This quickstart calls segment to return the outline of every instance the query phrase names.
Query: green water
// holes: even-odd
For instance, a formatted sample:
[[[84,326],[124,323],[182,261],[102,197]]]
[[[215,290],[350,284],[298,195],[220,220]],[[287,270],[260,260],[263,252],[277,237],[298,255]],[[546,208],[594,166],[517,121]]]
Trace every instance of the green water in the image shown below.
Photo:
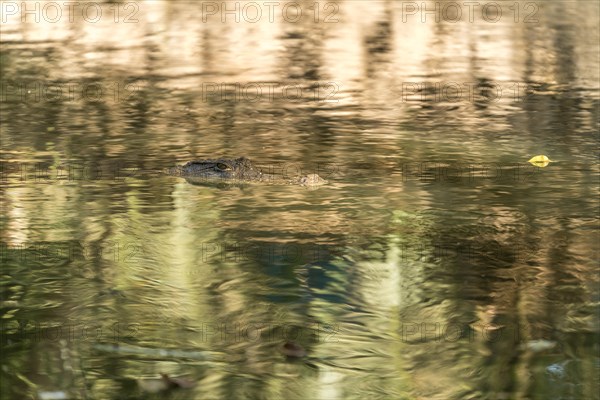
[[[471,22],[464,7],[461,22],[451,22],[453,11],[440,2],[440,21],[405,2],[298,2],[301,16],[279,5],[270,21],[267,6],[258,1],[262,14],[257,21],[248,3],[239,3],[239,22],[212,2],[94,3],[104,11],[96,22],[92,5],[83,18],[78,7],[71,22],[65,8],[57,22],[50,6],[31,1],[24,22],[20,3],[3,2],[0,47],[2,307],[1,398],[346,399],[598,399],[599,337],[598,222],[599,10],[597,2],[502,3],[502,16],[476,9]],[[290,176],[316,172],[330,183],[316,189],[282,185],[198,186],[160,172],[190,160],[248,156],[266,172]],[[196,387],[149,394],[136,382],[159,378],[162,373],[191,380]],[[287,360],[278,350],[286,340],[301,344],[308,354],[303,360]],[[526,162],[534,155],[547,155],[553,162],[543,168]]]

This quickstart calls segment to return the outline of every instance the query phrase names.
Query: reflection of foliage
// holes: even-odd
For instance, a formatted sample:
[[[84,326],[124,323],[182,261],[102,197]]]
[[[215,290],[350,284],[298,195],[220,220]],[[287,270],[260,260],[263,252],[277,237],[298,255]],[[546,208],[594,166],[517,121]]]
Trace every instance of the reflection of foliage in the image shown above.
[[[316,348],[358,378],[343,381],[345,393],[368,381],[370,391],[356,397],[397,397],[398,371],[410,371],[420,388],[412,397],[445,398],[442,388],[455,388],[465,397],[483,397],[493,391],[509,397],[529,383],[515,381],[523,370],[540,371],[508,341],[486,344],[431,342],[402,346],[397,327],[407,321],[458,321],[461,325],[483,321],[502,327],[533,320],[528,336],[552,328],[557,336],[566,335],[576,357],[586,360],[578,373],[593,375],[589,339],[598,329],[594,316],[596,225],[595,167],[573,163],[571,169],[503,167],[553,146],[552,159],[587,160],[597,144],[589,134],[596,125],[597,98],[585,87],[590,69],[576,65],[595,65],[596,43],[577,36],[598,25],[590,2],[581,2],[582,13],[565,13],[560,3],[546,10],[563,22],[576,16],[578,29],[564,29],[549,18],[534,29],[542,41],[500,41],[473,26],[475,36],[457,35],[452,24],[399,24],[394,1],[359,18],[345,18],[361,11],[361,2],[344,2],[344,20],[338,24],[316,24],[307,12],[301,24],[246,31],[247,25],[198,24],[189,14],[190,2],[157,3],[152,6],[166,29],[155,30],[144,23],[128,25],[133,36],[90,34],[101,25],[85,26],[76,44],[61,46],[60,33],[71,37],[72,24],[45,31],[45,24],[16,25],[6,33],[14,38],[1,43],[2,84],[21,84],[33,93],[8,93],[13,87],[2,86],[9,101],[1,101],[3,144],[7,157],[31,161],[31,170],[2,170],[2,239],[8,243],[2,249],[4,319],[23,322],[70,315],[103,321],[122,316],[124,324],[140,323],[139,340],[150,348],[210,348],[245,360],[201,371],[223,375],[224,387],[249,377],[254,382],[278,379],[260,342],[221,343],[217,337],[199,339],[202,324],[215,325],[222,319],[304,327],[315,320],[342,327],[339,346]],[[334,185],[321,192],[297,192],[293,188],[203,189],[146,173],[196,158],[216,155],[251,156],[259,161],[312,160],[350,167],[330,170]],[[201,89],[209,77],[231,87],[268,81],[280,89],[290,78],[301,93],[297,99],[250,100],[229,89],[207,101]],[[17,345],[8,349],[8,371],[28,371],[32,366],[60,381],[65,352]],[[494,76],[513,76],[525,61],[528,87],[535,87],[535,95],[491,101]],[[156,374],[156,363],[117,357],[92,359],[97,377],[118,370],[127,375]],[[476,101],[439,101],[444,82],[464,78],[477,83]],[[224,242],[275,250],[274,254],[222,261]],[[398,90],[409,76],[428,81],[423,91],[406,97]],[[490,69],[490,43],[516,55]],[[15,394],[6,389],[22,381],[12,376],[2,390],[3,397],[29,398],[36,383]],[[64,89],[62,98],[44,98],[36,88],[65,87],[73,82],[77,95]],[[99,398],[115,398],[107,381],[93,381]],[[529,32],[532,24],[497,24],[521,37]],[[81,87],[105,88],[101,98],[81,97]],[[326,95],[335,87],[335,102],[316,101],[315,93]],[[170,368],[195,368],[178,359],[164,360]],[[407,33],[419,34],[420,40],[395,40]],[[287,373],[284,381],[263,386],[291,387]],[[297,272],[306,261],[317,261],[301,273]],[[28,42],[48,34],[53,40]],[[110,23],[111,32],[126,25]],[[316,260],[304,250],[318,250]],[[211,244],[209,258],[202,249]]]

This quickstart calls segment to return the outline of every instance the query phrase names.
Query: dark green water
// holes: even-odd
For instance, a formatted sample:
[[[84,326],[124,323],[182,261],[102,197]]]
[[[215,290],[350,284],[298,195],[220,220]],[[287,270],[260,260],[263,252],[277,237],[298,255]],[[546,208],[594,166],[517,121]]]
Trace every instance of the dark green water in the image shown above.
[[[439,15],[424,13],[419,3],[350,1],[282,3],[271,10],[265,3],[229,2],[228,11],[238,7],[238,21],[217,2],[151,2],[74,5],[72,21],[65,5],[59,18],[47,2],[29,2],[26,15],[19,2],[3,2],[0,46],[2,337],[1,395],[3,399],[44,398],[307,399],[598,399],[599,346],[598,212],[599,178],[599,7],[597,1],[502,3],[502,14],[483,3],[472,13],[463,5],[460,19],[448,3],[438,3]],[[247,156],[266,172],[292,176],[316,172],[331,183],[315,189],[281,185],[200,186],[160,173],[164,169],[194,159]],[[135,382],[159,378],[162,373],[196,382],[195,388],[147,394]],[[286,340],[301,344],[309,355],[304,360],[288,361],[278,350]],[[542,168],[526,162],[537,154],[555,161]]]

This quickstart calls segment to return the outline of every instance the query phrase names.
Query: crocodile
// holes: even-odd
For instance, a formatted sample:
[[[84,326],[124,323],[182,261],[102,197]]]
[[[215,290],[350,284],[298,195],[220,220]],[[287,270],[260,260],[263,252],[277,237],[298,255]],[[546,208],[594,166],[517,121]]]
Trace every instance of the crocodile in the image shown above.
[[[328,183],[327,181],[316,174],[311,174],[295,177],[286,177],[278,175],[264,173],[257,169],[250,160],[244,157],[233,159],[220,159],[191,161],[183,165],[170,168],[166,171],[169,175],[180,176],[185,178],[189,183],[196,184],[204,184],[213,182],[218,183],[248,183],[257,182],[271,184],[296,185],[305,186],[319,186]]]

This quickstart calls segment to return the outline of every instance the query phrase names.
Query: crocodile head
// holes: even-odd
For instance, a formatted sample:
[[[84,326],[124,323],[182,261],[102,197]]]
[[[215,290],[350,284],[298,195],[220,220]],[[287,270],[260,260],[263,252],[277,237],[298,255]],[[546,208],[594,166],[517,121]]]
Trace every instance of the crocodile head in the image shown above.
[[[174,175],[185,177],[189,177],[202,178],[214,180],[224,180],[228,181],[232,180],[249,181],[260,180],[263,174],[253,166],[251,161],[244,157],[234,159],[218,159],[210,160],[190,161],[182,166],[173,168],[169,172]]]
[[[191,161],[181,166],[168,169],[166,172],[171,175],[181,176],[185,178],[188,182],[196,184],[203,184],[209,182],[242,183],[259,182],[277,184],[294,184],[304,186],[319,186],[328,182],[315,174],[292,178],[263,173],[253,165],[251,161],[244,157],[234,159],[222,159]]]

